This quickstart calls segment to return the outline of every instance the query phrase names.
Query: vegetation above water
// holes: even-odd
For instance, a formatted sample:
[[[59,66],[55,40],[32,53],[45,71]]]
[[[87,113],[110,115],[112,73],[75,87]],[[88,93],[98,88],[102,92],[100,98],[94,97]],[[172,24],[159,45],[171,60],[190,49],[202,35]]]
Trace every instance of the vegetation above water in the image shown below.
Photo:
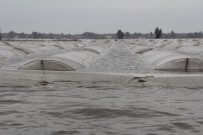
[[[4,39],[4,40],[23,39],[117,39],[115,38],[122,39],[136,39],[140,38],[153,39],[157,38],[169,39],[188,38],[203,38],[203,34],[200,30],[200,32],[188,33],[175,33],[173,30],[169,33],[165,33],[161,31],[163,30],[157,27],[154,32],[144,33],[136,33],[138,32],[132,33],[128,32],[124,32],[120,30],[119,29],[117,33],[101,34],[90,32],[85,32],[81,34],[66,34],[62,33],[58,34],[50,33],[44,33],[33,31],[35,32],[29,33],[23,33],[25,32],[19,33],[12,31],[6,33],[2,33],[0,30],[0,40]]]

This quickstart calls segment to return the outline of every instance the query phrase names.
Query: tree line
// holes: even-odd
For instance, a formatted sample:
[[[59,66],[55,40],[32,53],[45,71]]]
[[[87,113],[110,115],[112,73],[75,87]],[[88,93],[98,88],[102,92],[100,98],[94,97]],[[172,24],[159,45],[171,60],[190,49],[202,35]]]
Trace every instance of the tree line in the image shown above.
[[[117,33],[105,34],[99,34],[91,32],[85,32],[81,34],[66,34],[62,33],[58,34],[50,33],[43,33],[37,32],[35,31],[29,34],[27,33],[19,33],[12,31],[11,31],[7,33],[2,33],[0,29],[0,40],[4,40],[23,39],[62,39],[60,40],[67,39],[136,39],[140,38],[153,39],[157,39],[162,38],[166,39],[185,38],[203,38],[203,34],[202,32],[186,33],[176,33],[173,31],[172,31],[169,33],[164,33],[161,28],[158,28],[158,27],[153,31],[155,32],[145,33],[135,33],[123,32],[122,30],[118,30]]]

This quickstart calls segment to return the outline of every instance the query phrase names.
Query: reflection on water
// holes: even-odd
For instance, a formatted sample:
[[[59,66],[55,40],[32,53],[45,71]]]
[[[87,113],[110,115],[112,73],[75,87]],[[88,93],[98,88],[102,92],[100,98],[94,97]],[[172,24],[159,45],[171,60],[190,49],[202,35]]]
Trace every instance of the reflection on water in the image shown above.
[[[9,88],[0,87],[0,128],[1,134],[10,135],[34,135],[38,134],[43,135],[69,135],[73,134],[90,135],[88,134],[103,135],[133,134],[146,135],[161,135],[182,134],[186,135],[197,134],[203,134],[203,97],[202,99],[203,89],[170,88],[154,87],[116,87],[91,87],[79,86],[63,87],[50,86],[39,88],[34,87],[28,88]]]

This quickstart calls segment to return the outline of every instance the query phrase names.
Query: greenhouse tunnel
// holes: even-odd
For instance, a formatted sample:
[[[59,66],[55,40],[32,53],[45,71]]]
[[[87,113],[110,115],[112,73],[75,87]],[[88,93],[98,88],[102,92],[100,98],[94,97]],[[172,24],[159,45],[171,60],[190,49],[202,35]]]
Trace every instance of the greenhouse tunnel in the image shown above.
[[[93,52],[85,51],[77,51],[73,52],[69,52],[64,54],[60,54],[49,57],[31,61],[24,64],[17,69],[22,70],[45,70],[62,71],[74,71],[78,69],[84,68],[89,66],[92,61],[97,58],[98,54]]]
[[[152,50],[154,51],[150,51],[143,54],[144,57],[148,62],[150,64],[155,67],[154,68],[154,69],[161,70],[180,70],[188,72],[189,71],[202,71],[203,69],[203,59],[195,57],[182,54],[170,52],[164,51],[158,51]]]

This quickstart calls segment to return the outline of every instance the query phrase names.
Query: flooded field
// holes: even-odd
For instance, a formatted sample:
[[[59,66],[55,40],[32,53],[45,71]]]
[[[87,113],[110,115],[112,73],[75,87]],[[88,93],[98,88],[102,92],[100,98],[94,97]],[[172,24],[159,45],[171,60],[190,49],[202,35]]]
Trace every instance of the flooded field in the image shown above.
[[[31,88],[0,88],[0,130],[2,135],[34,135],[38,134],[43,135],[67,135],[72,134],[91,135],[119,135],[132,135],[136,134],[143,135],[163,135],[179,134],[190,135],[192,134],[199,135],[203,134],[203,101],[202,97],[203,93],[203,89],[168,88],[154,87],[150,87],[146,88],[142,87],[93,87],[95,86],[87,87],[79,86],[59,88],[60,87],[49,86],[51,87]]]
[[[191,89],[187,88],[169,87],[134,87],[117,85],[107,86],[97,86],[93,84],[88,86],[78,84],[74,84],[65,87],[51,84],[46,86],[32,87],[0,87],[0,134],[5,135],[69,135],[73,134],[78,135],[166,135],[203,135],[203,88],[195,88]],[[163,51],[170,51],[187,55],[202,57],[202,50],[197,48],[203,48],[203,40],[196,41],[190,40],[130,40],[115,42],[117,41],[99,41],[87,40],[87,41],[68,43],[38,43],[37,46],[43,46],[40,48],[34,48],[35,43],[30,43],[30,53],[26,54],[18,50],[12,56],[7,53],[15,50],[14,46],[25,48],[25,43],[9,43],[13,46],[1,43],[6,53],[0,57],[2,65],[2,69],[8,68],[15,69],[24,61],[28,60],[67,52],[90,45],[102,46],[103,44],[107,44],[107,47],[98,51],[99,56],[88,63],[85,63],[87,67],[76,70],[84,72],[133,73],[165,73],[162,71],[154,70],[152,65],[147,62],[143,55],[136,53],[133,47],[142,45]],[[190,52],[191,48],[196,51]]]

